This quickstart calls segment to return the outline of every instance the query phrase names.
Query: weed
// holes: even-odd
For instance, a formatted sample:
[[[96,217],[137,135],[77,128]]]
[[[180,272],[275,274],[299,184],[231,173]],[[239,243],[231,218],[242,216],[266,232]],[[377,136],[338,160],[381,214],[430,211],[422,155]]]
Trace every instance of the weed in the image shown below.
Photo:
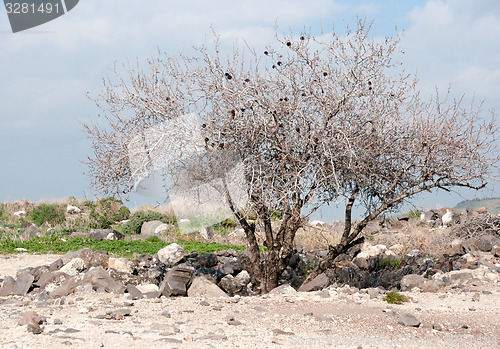
[[[29,215],[29,219],[35,224],[39,226],[46,222],[51,225],[61,224],[65,222],[65,213],[63,209],[57,205],[53,204],[41,204],[33,208]]]
[[[391,257],[387,257],[379,260],[379,267],[382,268],[391,267],[395,269],[399,269],[401,268],[402,260],[403,259]]]
[[[392,291],[388,293],[387,293],[383,300],[391,304],[402,304],[403,302],[407,302],[410,300],[405,296],[396,291]]]
[[[408,214],[408,217],[411,219],[416,218],[420,218],[420,217],[422,213],[422,211],[418,209],[411,209]]]

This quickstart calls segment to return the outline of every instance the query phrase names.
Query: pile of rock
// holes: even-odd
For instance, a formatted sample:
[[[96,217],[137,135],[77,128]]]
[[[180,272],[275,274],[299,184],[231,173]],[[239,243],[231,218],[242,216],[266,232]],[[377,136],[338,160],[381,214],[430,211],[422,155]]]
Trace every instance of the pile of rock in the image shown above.
[[[131,260],[111,257],[107,252],[84,249],[74,252],[69,252],[52,264],[33,268],[29,267],[20,270],[15,278],[8,276],[1,280],[0,296],[24,296],[28,293],[38,297],[40,301],[64,297],[76,291],[87,292],[128,293],[131,299],[145,298],[154,298],[162,296],[211,296],[246,295],[250,293],[250,277],[236,257],[238,253],[232,250],[201,254],[195,253],[185,254],[183,248],[177,244],[172,244],[160,250],[156,256],[140,255]]]

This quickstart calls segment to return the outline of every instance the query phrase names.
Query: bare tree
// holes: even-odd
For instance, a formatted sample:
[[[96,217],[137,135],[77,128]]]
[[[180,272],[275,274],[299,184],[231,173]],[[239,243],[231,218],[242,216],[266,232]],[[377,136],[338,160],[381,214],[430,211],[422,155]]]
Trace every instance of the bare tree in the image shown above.
[[[159,139],[147,140],[144,134],[150,128],[165,129],[165,124],[191,112],[200,117],[199,150],[187,159],[170,162],[171,172],[193,183],[215,183],[246,235],[249,251],[246,266],[256,291],[265,293],[276,286],[294,251],[294,235],[305,222],[304,218],[326,203],[345,199],[345,227],[340,244],[329,247],[329,253],[314,274],[328,268],[335,257],[361,241],[363,228],[383,212],[396,208],[418,193],[436,188],[447,190],[453,187],[483,188],[498,164],[498,158],[495,154],[495,132],[499,130],[492,111],[490,120],[482,118],[481,105],[464,107],[462,100],[441,100],[436,92],[435,100],[423,101],[416,87],[416,78],[405,73],[394,59],[398,52],[399,36],[380,41],[369,38],[370,24],[358,20],[357,28],[341,36],[335,33],[317,38],[309,34],[276,36],[276,43],[260,53],[248,48],[245,53],[235,44],[232,57],[223,59],[217,36],[213,50],[203,45],[193,57],[161,57],[148,62],[150,70],[127,66],[128,80],[122,79],[117,71],[115,76],[104,80],[104,92],[95,100],[104,112],[109,125],[103,127],[91,122],[83,125],[94,146],[94,156],[88,159],[93,187],[112,194],[128,193],[133,187],[134,179],[128,154],[130,143],[138,135],[144,138],[144,152],[149,158],[159,155],[152,150]],[[226,186],[225,173],[235,164],[241,165],[248,200],[245,205],[237,204]],[[261,254],[256,237],[257,226],[263,227],[266,251]],[[366,208],[365,217],[354,223],[352,210],[356,204]],[[271,217],[275,211],[283,212],[282,224],[273,227]]]

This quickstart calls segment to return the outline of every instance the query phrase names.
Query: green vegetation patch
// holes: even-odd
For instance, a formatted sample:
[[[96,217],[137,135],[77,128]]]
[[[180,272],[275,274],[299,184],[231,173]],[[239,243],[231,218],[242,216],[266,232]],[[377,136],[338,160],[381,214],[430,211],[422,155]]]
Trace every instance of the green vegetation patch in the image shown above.
[[[33,208],[29,215],[29,220],[35,224],[35,225],[39,226],[46,222],[51,225],[61,224],[65,222],[65,213],[64,209],[57,205],[53,204],[41,204]]]
[[[95,251],[98,250],[106,251],[117,257],[124,257],[128,258],[132,257],[134,253],[139,254],[148,254],[152,255],[156,253],[161,249],[169,244],[156,237],[151,237],[145,240],[135,240],[131,241],[117,240],[108,240],[100,241],[88,238],[76,238],[70,241],[63,241],[60,236],[48,236],[46,237],[35,238],[28,241],[18,241],[10,239],[4,239],[0,241],[0,254],[18,253],[22,251],[17,250],[17,248],[26,249],[28,253],[38,253],[42,254],[50,252],[57,254],[63,254],[69,251],[76,251],[85,248],[89,248]],[[184,247],[186,253],[196,252],[201,253],[214,252],[232,248],[237,251],[242,251],[247,247],[236,245],[224,245],[213,243],[206,243],[190,241],[178,240],[177,243]]]
[[[389,256],[390,257],[383,258],[379,260],[379,266],[380,268],[384,268],[391,267],[389,268],[399,269],[401,268],[402,260],[402,259]]]
[[[130,217],[129,221],[123,225],[122,232],[127,235],[131,235],[140,234],[143,223],[146,222],[156,220],[162,221],[163,223],[172,224],[176,221],[175,217],[168,216],[161,213],[150,210],[146,211],[140,211],[133,213]]]
[[[409,301],[408,297],[405,296],[396,291],[390,291],[392,292],[387,293],[383,300],[391,304],[402,304],[403,302],[407,302]]]

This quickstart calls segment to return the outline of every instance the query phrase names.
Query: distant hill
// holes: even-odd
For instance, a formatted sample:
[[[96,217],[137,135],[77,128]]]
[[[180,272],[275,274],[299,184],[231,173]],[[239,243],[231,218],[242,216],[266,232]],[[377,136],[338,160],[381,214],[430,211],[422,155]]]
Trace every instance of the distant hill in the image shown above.
[[[467,208],[473,210],[481,207],[485,207],[489,213],[497,214],[500,213],[500,198],[490,198],[486,199],[470,200],[463,201],[458,204],[453,208],[465,212]]]

